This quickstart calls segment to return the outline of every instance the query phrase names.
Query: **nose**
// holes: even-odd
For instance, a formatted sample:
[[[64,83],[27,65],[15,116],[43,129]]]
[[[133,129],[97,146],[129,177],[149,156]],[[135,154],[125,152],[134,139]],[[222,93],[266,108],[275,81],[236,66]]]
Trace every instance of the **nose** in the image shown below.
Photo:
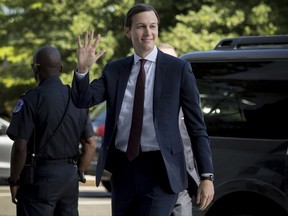
[[[148,25],[145,29],[145,35],[150,35],[151,34],[151,30],[149,26]]]

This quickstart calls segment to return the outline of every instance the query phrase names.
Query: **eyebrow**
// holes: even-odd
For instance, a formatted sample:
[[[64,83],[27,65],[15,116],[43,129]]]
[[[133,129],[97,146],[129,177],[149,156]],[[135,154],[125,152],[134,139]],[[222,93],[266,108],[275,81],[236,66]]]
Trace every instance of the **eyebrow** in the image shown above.
[[[156,22],[152,22],[154,23],[145,24],[147,23],[135,23],[135,25],[158,25],[158,23]]]

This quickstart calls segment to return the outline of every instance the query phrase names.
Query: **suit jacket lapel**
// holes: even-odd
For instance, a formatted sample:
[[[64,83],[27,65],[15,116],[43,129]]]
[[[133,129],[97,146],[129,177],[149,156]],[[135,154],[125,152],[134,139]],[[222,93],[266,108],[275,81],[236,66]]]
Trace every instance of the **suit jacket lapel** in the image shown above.
[[[127,84],[131,71],[132,66],[133,62],[133,56],[130,56],[130,57],[123,59],[123,60],[120,65],[119,63],[118,76],[118,80],[116,96],[116,109],[115,122],[117,122],[120,112]]]
[[[117,122],[125,92],[128,80],[130,75],[133,62],[133,56],[124,59],[123,60],[120,65],[119,63],[118,74],[119,78],[118,78],[116,102],[116,109],[115,122]],[[153,109],[154,113],[156,113],[158,102],[159,101],[163,85],[165,81],[165,72],[167,69],[165,66],[166,58],[165,60],[165,56],[159,49],[156,61],[155,75],[153,99]]]
[[[158,54],[156,60],[155,77],[154,84],[153,103],[153,111],[156,115],[157,105],[158,107],[158,102],[160,99],[160,97],[164,81],[165,81],[165,70],[166,72],[167,68],[165,68],[165,61],[166,63],[165,55],[159,50],[158,49]],[[155,117],[155,116],[154,114],[154,119]]]

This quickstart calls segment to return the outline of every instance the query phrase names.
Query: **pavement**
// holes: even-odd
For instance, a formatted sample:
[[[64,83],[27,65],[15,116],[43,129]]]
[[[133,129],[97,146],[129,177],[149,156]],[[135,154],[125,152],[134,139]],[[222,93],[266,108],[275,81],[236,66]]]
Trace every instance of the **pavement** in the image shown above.
[[[85,175],[86,181],[86,183],[81,183],[80,181],[80,186],[95,186],[96,188],[96,183],[95,176],[89,175]]]

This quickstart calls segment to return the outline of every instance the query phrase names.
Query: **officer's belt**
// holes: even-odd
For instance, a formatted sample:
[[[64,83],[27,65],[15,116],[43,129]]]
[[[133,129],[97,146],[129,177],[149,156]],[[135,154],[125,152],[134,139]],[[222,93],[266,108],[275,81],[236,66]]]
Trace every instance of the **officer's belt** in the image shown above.
[[[48,159],[38,158],[36,164],[42,164],[40,165],[51,164],[75,164],[76,166],[77,162],[77,159],[74,157],[68,157],[70,158],[62,159]]]

